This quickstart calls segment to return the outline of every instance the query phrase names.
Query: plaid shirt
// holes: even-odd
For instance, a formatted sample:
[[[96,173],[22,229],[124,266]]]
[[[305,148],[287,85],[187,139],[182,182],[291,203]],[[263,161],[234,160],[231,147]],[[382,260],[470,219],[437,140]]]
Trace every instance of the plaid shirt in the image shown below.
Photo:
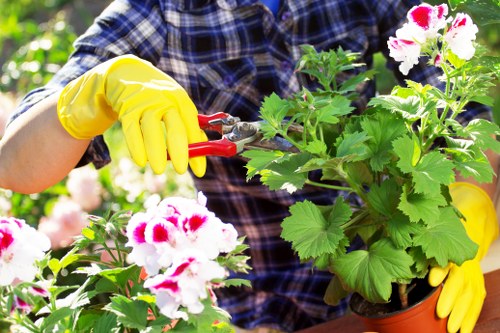
[[[387,41],[406,18],[406,13],[419,0],[282,0],[276,16],[256,0],[118,0],[111,4],[96,20],[86,33],[75,42],[76,49],[65,66],[58,72],[49,84],[28,94],[19,107],[17,115],[25,111],[33,104],[60,89],[69,82],[103,61],[124,54],[134,54],[151,62],[174,78],[187,90],[201,113],[226,112],[248,121],[257,119],[260,104],[264,97],[274,92],[285,98],[296,92],[301,84],[308,85],[307,79],[294,73],[294,65],[300,56],[300,44],[311,44],[321,51],[338,47],[360,53],[364,62],[371,68],[374,53],[381,51],[388,56]],[[208,205],[223,221],[233,223],[241,235],[246,235],[250,250],[252,270],[249,276],[253,286],[252,290],[233,288],[220,292],[219,304],[230,312],[236,325],[247,328],[266,326],[288,331],[294,331],[343,315],[347,309],[345,302],[336,307],[324,305],[323,296],[331,277],[329,273],[311,270],[310,264],[300,264],[289,244],[280,238],[280,223],[288,214],[289,205],[306,198],[319,204],[330,204],[340,193],[307,188],[291,195],[283,191],[272,192],[255,181],[246,182],[245,162],[238,158],[233,159],[210,157],[206,176],[195,180],[197,188],[208,197]],[[110,161],[105,142],[100,137],[94,139],[81,163],[93,162],[98,168]],[[409,74],[413,80],[436,84],[436,74],[427,66],[417,66]],[[361,110],[366,100],[375,93],[374,83],[369,83],[359,89],[363,97],[357,105]],[[469,118],[478,116],[478,111],[470,111]],[[389,68],[397,68],[397,64],[389,60]]]

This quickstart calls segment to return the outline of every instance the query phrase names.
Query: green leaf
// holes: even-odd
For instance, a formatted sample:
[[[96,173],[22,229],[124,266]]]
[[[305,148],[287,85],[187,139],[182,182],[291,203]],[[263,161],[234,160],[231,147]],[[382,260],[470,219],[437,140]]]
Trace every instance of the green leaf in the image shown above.
[[[373,208],[378,212],[386,216],[391,216],[396,212],[399,201],[399,198],[401,194],[400,186],[396,182],[394,178],[389,178],[384,180],[380,186],[376,184],[371,184],[370,191],[367,196],[369,205]]]
[[[488,121],[483,119],[473,119],[465,128],[465,132],[469,134],[470,137],[474,139],[476,143],[482,150],[486,150],[490,149],[497,153],[500,153],[500,142],[496,139],[495,135],[500,135],[500,129],[497,124]]]
[[[148,310],[149,304],[143,301],[130,299],[122,295],[116,295],[111,298],[111,303],[107,304],[104,308],[105,310],[109,311],[117,316],[117,320],[126,327],[131,328],[140,329],[144,329],[147,325]]]
[[[90,326],[93,330],[92,332],[98,333],[103,332],[103,333],[108,332],[113,332],[113,330],[117,328],[117,323],[118,323],[116,315],[108,312],[101,315],[99,319],[95,320]]]
[[[439,193],[441,185],[450,185],[455,179],[454,168],[454,164],[443,155],[436,151],[431,151],[431,152],[423,156],[417,164],[412,172],[416,193],[427,193],[425,194]]]
[[[261,171],[261,179],[262,183],[268,186],[270,190],[287,190],[290,194],[303,187],[308,177],[307,173],[298,172],[299,169],[311,159],[311,155],[307,153],[299,154],[290,155],[288,159],[284,159],[279,162],[268,165],[268,169]]]
[[[411,174],[415,185],[415,192],[428,194],[439,193],[441,185],[450,185],[454,180],[454,164],[443,155],[436,151],[432,151],[425,155],[421,156],[420,159],[415,157],[416,152],[420,156],[420,149],[414,145],[414,141],[408,137],[402,137],[394,141],[394,150],[399,157],[397,165],[402,172]]]
[[[247,180],[251,179],[262,171],[268,168],[274,161],[278,161],[285,156],[285,153],[280,151],[248,150],[240,154],[245,158],[249,159],[246,165],[247,171]]]
[[[245,279],[241,279],[233,278],[234,279],[230,279],[224,280],[223,285],[224,283],[224,287],[233,287],[233,286],[237,287],[244,286],[252,288],[250,281]]]
[[[404,185],[398,208],[399,210],[409,217],[412,222],[417,222],[421,220],[427,223],[434,220],[439,214],[439,207],[447,204],[445,198],[439,193],[426,194],[420,193],[408,193],[408,189]]]
[[[51,314],[44,318],[42,323],[40,326],[40,331],[44,332],[46,331],[50,331],[49,329],[53,328],[56,324],[60,324],[61,322],[67,318],[72,315],[73,311],[74,310],[68,307],[63,307],[53,311]]]
[[[317,118],[319,123],[335,124],[339,122],[339,118],[336,116],[341,116],[346,115],[352,112],[355,108],[351,106],[351,102],[346,96],[336,95],[330,102],[327,106],[316,110],[315,114]]]
[[[449,0],[450,7],[454,10],[458,9],[467,13],[470,14],[474,22],[481,26],[489,24],[496,24],[500,23],[500,3],[496,0]]]
[[[281,124],[287,114],[288,110],[287,107],[288,103],[284,100],[279,97],[276,93],[272,93],[269,97],[265,97],[260,110],[260,114],[261,118],[267,122],[269,126],[267,127],[268,131],[264,130],[265,135],[266,139],[275,135],[272,133],[265,133],[267,132],[272,131],[269,127],[276,129],[277,128],[281,128]]]
[[[334,262],[332,267],[335,274],[341,279],[344,286],[359,293],[362,297],[371,302],[377,303],[386,302],[389,300],[392,290],[392,283],[402,279],[408,279],[412,278],[412,273],[410,267],[413,262],[412,258],[403,250],[397,249],[391,241],[387,239],[381,239],[370,246],[369,250],[359,250],[353,251],[339,258]]]
[[[465,261],[475,257],[478,247],[467,235],[466,231],[462,223],[452,207],[445,207],[440,209],[434,220],[425,228],[413,239],[416,246],[421,246],[427,258],[434,258],[439,266],[445,266],[450,261],[460,265]]]
[[[51,270],[54,275],[57,275],[61,268],[61,264],[58,258],[53,258],[48,262],[48,266],[50,270]]]
[[[421,229],[421,225],[414,223],[410,222],[409,218],[400,213],[395,215],[386,222],[386,230],[394,244],[399,248],[403,248],[409,247],[412,243],[412,236],[418,233]]]
[[[330,281],[327,287],[327,289],[325,293],[324,298],[325,303],[331,306],[335,306],[339,305],[340,301],[349,295],[349,292],[344,289],[340,281],[336,275],[334,275],[332,279]]]
[[[415,151],[414,141],[409,137],[405,136],[394,140],[393,145],[394,151],[399,158],[397,165],[400,170],[405,173],[411,173],[414,169],[414,164],[413,166]]]
[[[343,136],[337,140],[336,144],[337,148],[336,157],[342,157],[353,156],[350,160],[354,161],[363,159],[366,157],[367,149],[366,145],[362,144],[369,139],[366,133],[360,132],[356,132],[354,133],[348,133]]]
[[[305,150],[310,153],[316,155],[321,155],[325,154],[327,150],[327,146],[326,145],[323,141],[319,140],[315,140],[313,141],[308,143],[308,144]]]
[[[345,236],[340,226],[349,220],[351,213],[350,207],[339,198],[338,198],[333,207],[328,220],[324,217],[321,210],[316,205],[309,201],[299,202],[290,207],[291,216],[285,218],[282,224],[282,232],[281,237],[287,241],[291,241],[293,249],[299,253],[298,254],[301,259],[306,259],[319,256],[323,254],[330,254],[335,253],[340,240]]]
[[[402,98],[397,96],[387,95],[372,98],[368,104],[368,106],[379,106],[385,109],[390,111],[401,115],[402,117],[411,121],[415,121],[419,119],[422,110],[420,110],[420,99],[416,96],[410,96],[406,98]]]
[[[362,129],[366,132],[370,139],[366,142],[368,149],[368,158],[370,158],[370,164],[374,171],[382,171],[384,167],[392,159],[392,141],[404,134],[405,130],[404,124],[402,119],[388,113],[381,113],[379,112],[372,116],[363,118],[361,124]]]
[[[105,269],[99,272],[97,275],[105,278],[112,282],[118,284],[121,288],[125,288],[127,284],[128,285],[130,281],[137,281],[141,270],[141,268],[136,265],[131,265],[126,267],[121,267],[109,269]]]

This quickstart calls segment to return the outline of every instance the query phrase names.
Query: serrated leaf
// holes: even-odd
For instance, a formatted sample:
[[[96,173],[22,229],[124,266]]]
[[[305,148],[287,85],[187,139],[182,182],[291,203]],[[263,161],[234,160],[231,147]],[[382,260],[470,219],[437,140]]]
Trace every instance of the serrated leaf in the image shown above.
[[[374,184],[370,187],[370,191],[367,195],[369,205],[378,212],[386,216],[391,216],[396,212],[401,192],[400,188],[393,178],[388,178],[380,185]]]
[[[272,93],[269,97],[265,97],[260,110],[260,114],[261,118],[267,122],[270,127],[268,131],[264,130],[264,134],[269,131],[273,131],[272,128],[280,128],[281,124],[285,117],[288,111],[287,108],[288,103],[284,100],[279,97],[276,93]],[[264,137],[275,136],[269,133]]]
[[[397,165],[400,170],[405,173],[410,173],[414,170],[413,163],[414,153],[414,149],[413,140],[409,137],[405,136],[394,140],[393,145],[394,151],[399,158]]]
[[[389,162],[392,157],[392,141],[404,134],[405,128],[402,119],[396,117],[388,113],[377,113],[373,116],[364,118],[361,122],[361,126],[370,138],[366,143],[369,152],[367,157],[370,158],[370,164],[374,171],[382,171],[385,165]]]
[[[298,172],[299,169],[308,162],[311,156],[310,154],[293,154],[288,159],[280,161],[280,163],[273,163],[268,166],[268,169],[261,172],[261,179],[262,183],[268,186],[270,190],[285,190],[292,193],[303,187],[308,177],[307,173]]]
[[[500,142],[496,139],[495,135],[500,135],[500,130],[497,124],[488,121],[483,119],[474,119],[465,127],[464,131],[469,134],[469,136],[473,138],[475,142],[482,150],[486,150],[490,149],[498,153],[500,152]]]
[[[126,297],[122,295],[116,295],[111,298],[111,303],[107,304],[104,309],[116,315],[117,317],[117,321],[123,324],[125,327],[139,329],[144,329],[147,325],[148,310],[149,306],[146,302],[138,300],[133,300]]]
[[[415,121],[419,119],[421,111],[420,108],[420,99],[416,96],[410,96],[406,98],[402,98],[397,96],[386,95],[372,98],[368,104],[370,106],[379,106],[385,109],[390,111],[401,115],[402,117],[411,121]]]
[[[257,174],[264,170],[271,164],[275,161],[285,156],[284,152],[278,151],[250,150],[246,150],[241,155],[249,160],[246,165],[247,171],[247,180],[251,179]]]
[[[434,258],[440,267],[448,264],[448,260],[460,266],[464,261],[469,260],[475,257],[478,247],[475,243],[470,240],[462,223],[452,207],[445,207],[440,209],[438,214],[434,220],[413,239],[416,246],[421,246],[427,258]]]
[[[432,151],[427,154],[422,156],[418,159],[415,158],[416,148],[412,139],[408,137],[402,137],[394,141],[394,150],[399,158],[397,165],[402,172],[411,174],[415,185],[415,192],[428,194],[439,193],[441,185],[448,185],[454,181],[454,164],[443,155],[436,151]],[[420,157],[420,150],[418,154]]]
[[[107,269],[102,270],[96,275],[98,275],[107,279],[123,288],[125,288],[129,281],[135,281],[138,279],[141,269],[138,265],[131,265],[130,266]]]
[[[432,151],[422,157],[412,171],[413,179],[415,186],[415,191],[418,193],[427,193],[425,194],[439,193],[441,185],[449,185],[455,180],[454,165],[452,162],[443,155],[436,151]]]
[[[314,141],[308,143],[308,144],[305,150],[310,153],[316,155],[321,155],[326,153],[327,149],[327,148],[326,144],[322,141],[318,140],[314,140]]]
[[[392,218],[386,221],[386,231],[396,247],[404,249],[412,244],[412,236],[416,234],[421,230],[421,226],[419,224],[410,222],[409,218],[401,213],[395,214]]]
[[[366,133],[360,132],[355,132],[346,134],[341,138],[338,139],[336,144],[337,148],[336,157],[342,157],[353,156],[349,159],[353,161],[360,160],[366,158],[367,148],[363,143],[367,141],[369,138]]]
[[[309,201],[299,202],[290,207],[290,211],[291,215],[283,220],[281,237],[287,241],[291,242],[293,248],[298,254],[301,259],[307,259],[311,257],[316,257],[325,254],[335,253],[340,240],[344,237],[343,231],[339,225],[348,221],[351,213],[349,206],[340,199],[337,199],[329,219],[328,220],[323,216],[322,212],[316,205]]]
[[[408,279],[412,278],[412,273],[410,267],[413,262],[412,258],[403,250],[397,249],[389,239],[381,239],[370,246],[368,250],[359,250],[353,251],[337,259],[332,266],[334,272],[338,277],[342,279],[342,283],[351,290],[356,290],[362,297],[371,302],[377,303],[386,302],[389,300],[392,290],[392,283],[401,279]]]
[[[412,222],[417,222],[421,220],[425,223],[432,222],[439,213],[439,207],[446,205],[446,199],[439,193],[426,194],[420,193],[408,193],[408,189],[404,186],[398,207],[399,210],[409,217]]]

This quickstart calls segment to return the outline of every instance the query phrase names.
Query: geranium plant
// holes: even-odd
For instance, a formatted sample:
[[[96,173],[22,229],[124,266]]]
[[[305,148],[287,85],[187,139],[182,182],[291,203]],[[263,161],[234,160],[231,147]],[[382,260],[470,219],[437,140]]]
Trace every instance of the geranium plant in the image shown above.
[[[290,207],[290,215],[282,223],[282,238],[289,241],[302,261],[312,261],[315,267],[329,270],[334,274],[325,299],[334,304],[351,292],[356,292],[369,301],[382,304],[390,300],[393,284],[398,284],[403,307],[413,280],[424,278],[432,266],[446,266],[450,261],[459,265],[475,256],[478,247],[468,237],[460,220],[461,216],[452,204],[448,188],[459,172],[464,178],[473,177],[479,182],[491,182],[494,174],[485,153],[487,149],[500,152],[500,144],[493,136],[500,134],[498,125],[484,119],[475,119],[463,126],[457,119],[469,102],[491,103],[488,91],[492,84],[498,59],[484,56],[474,43],[477,28],[466,13],[448,17],[446,5],[434,6],[423,4],[409,10],[408,21],[388,42],[390,55],[401,64],[399,68],[404,75],[425,55],[429,65],[440,67],[442,88],[406,80],[406,86],[396,86],[389,95],[381,95],[371,99],[366,110],[361,114],[355,113],[351,102],[357,98],[356,86],[372,77],[372,72],[354,71],[363,64],[357,63],[358,54],[340,49],[327,52],[318,52],[311,46],[303,46],[303,56],[297,64],[297,71],[310,77],[317,85],[316,89],[303,88],[294,96],[284,99],[274,94],[265,99],[261,108],[264,136],[268,139],[281,135],[295,146],[299,152],[249,150],[243,154],[249,160],[247,164],[249,178],[259,175],[262,182],[272,190],[285,190],[292,192],[307,186],[337,190],[348,194],[339,196],[331,206],[320,206],[310,201],[297,202]],[[359,237],[365,242],[366,248],[348,251],[348,247]],[[321,171],[321,181],[312,180],[310,171]],[[303,127],[299,135],[287,129]]]
[[[247,257],[241,253],[247,248],[232,225],[224,223],[205,207],[206,199],[200,192],[196,200],[179,197],[166,198],[144,212],[118,212],[107,218],[91,216],[89,224],[60,260],[51,256],[49,238],[19,219],[6,218],[0,219],[0,316],[11,323],[10,332],[164,332],[232,332],[228,314],[217,306],[214,288],[248,284],[246,280],[228,279],[229,271],[248,272]],[[81,276],[81,283],[69,286],[64,280],[69,274]]]

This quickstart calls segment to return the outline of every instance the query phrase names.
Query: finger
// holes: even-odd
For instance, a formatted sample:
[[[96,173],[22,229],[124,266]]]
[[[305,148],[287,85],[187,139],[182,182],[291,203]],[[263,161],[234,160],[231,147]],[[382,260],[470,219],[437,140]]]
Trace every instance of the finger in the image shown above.
[[[444,318],[448,316],[453,309],[456,301],[459,294],[462,290],[465,282],[465,278],[463,270],[459,266],[453,265],[444,284],[442,291],[439,297],[437,305],[436,312],[439,318]]]
[[[187,170],[189,153],[188,146],[188,140],[185,126],[178,112],[174,108],[170,108],[164,115],[163,118],[166,130],[167,136],[166,150],[173,165],[175,170],[179,174],[184,174]]]
[[[476,323],[478,319],[486,296],[486,292],[484,280],[484,276],[479,261],[474,260],[465,262],[463,266],[467,267],[466,281],[468,281],[468,288],[472,289],[473,298],[470,306],[467,312],[464,317],[461,327],[461,332],[463,333],[472,332]]]
[[[460,328],[467,312],[468,312],[474,296],[471,288],[467,288],[466,290],[462,290],[461,294],[458,298],[449,317],[447,327],[449,332],[457,332]]]
[[[447,266],[443,267],[433,267],[430,271],[428,279],[429,284],[434,287],[435,287],[442,283],[448,274],[450,269],[452,265],[450,262]]]
[[[122,125],[122,129],[129,152],[131,156],[135,163],[141,167],[145,166],[147,161],[147,157],[144,145],[144,141],[139,123],[134,117],[130,117],[124,116],[121,120]]]
[[[162,112],[159,110],[154,110],[150,111],[144,111],[141,121],[141,128],[143,133],[145,150],[151,167],[156,174],[160,174],[164,172],[167,164],[167,148],[164,124],[162,120]]]
[[[484,302],[485,296],[475,294],[471,305],[463,320],[460,330],[461,333],[469,333],[473,332],[473,330],[481,312],[482,307]]]
[[[198,112],[195,105],[184,90],[176,94],[176,101],[179,113],[187,132],[188,143],[194,143],[207,141],[206,133],[200,129],[198,119]],[[206,171],[206,156],[200,156],[189,160],[189,164],[194,174],[198,177],[202,177]]]
[[[199,157],[191,158],[189,161],[189,165],[195,176],[199,177],[203,177],[206,171],[207,162],[205,156],[201,156]],[[208,140],[207,136],[203,130],[200,130],[200,141],[198,142],[204,142]]]

